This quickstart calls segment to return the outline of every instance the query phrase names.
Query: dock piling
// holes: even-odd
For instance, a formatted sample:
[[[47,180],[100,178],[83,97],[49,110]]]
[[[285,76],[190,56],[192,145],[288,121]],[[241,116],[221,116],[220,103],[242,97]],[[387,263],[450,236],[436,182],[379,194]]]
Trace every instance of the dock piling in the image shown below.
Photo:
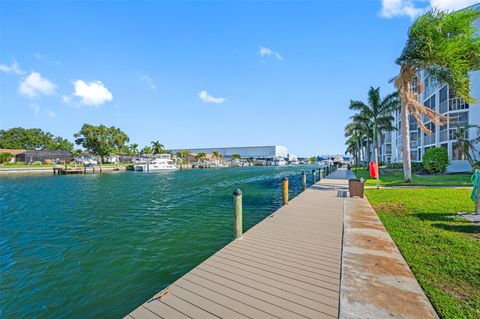
[[[233,193],[234,218],[234,233],[235,239],[238,239],[242,237],[243,230],[242,228],[243,224],[242,217],[242,193],[241,191],[238,187]]]
[[[289,192],[288,178],[286,177],[285,176],[282,180],[283,199],[283,205],[288,205],[289,198],[288,190]]]
[[[302,171],[302,177],[303,187],[303,191],[307,190],[306,189],[306,175],[305,171]]]

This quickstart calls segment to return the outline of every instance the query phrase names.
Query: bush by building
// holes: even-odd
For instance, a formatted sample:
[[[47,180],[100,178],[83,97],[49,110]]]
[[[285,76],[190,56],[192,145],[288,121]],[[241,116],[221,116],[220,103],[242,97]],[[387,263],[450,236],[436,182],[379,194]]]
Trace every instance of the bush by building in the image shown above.
[[[423,157],[423,166],[425,170],[429,173],[445,173],[449,163],[448,158],[448,154],[446,149],[441,147],[432,147],[426,151]]]

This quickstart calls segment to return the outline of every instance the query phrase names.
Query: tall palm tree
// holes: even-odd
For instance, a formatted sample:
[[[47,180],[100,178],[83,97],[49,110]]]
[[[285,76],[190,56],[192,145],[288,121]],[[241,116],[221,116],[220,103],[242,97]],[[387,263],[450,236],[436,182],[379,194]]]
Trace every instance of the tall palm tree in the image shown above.
[[[353,118],[356,122],[362,123],[373,129],[373,134],[372,139],[374,147],[375,161],[378,167],[379,162],[378,153],[378,148],[381,143],[382,136],[383,136],[382,132],[393,131],[394,129],[392,112],[399,108],[398,92],[390,93],[382,99],[380,95],[380,88],[376,88],[370,87],[368,94],[368,105],[361,101],[350,101],[350,109],[358,112]],[[377,188],[379,185],[379,177],[377,173]]]
[[[400,72],[395,81],[395,85],[399,92],[402,104],[401,108],[402,156],[405,182],[412,182],[411,167],[409,121],[409,114],[413,115],[422,131],[431,133],[422,121],[422,116],[429,118],[432,123],[443,125],[448,118],[440,113],[434,111],[418,102],[418,97],[422,90],[422,84],[414,88],[414,82],[418,80],[419,70],[425,70],[432,79],[442,83],[446,83],[457,96],[469,103],[473,102],[470,90],[470,84],[468,72],[480,69],[480,38],[475,35],[475,28],[472,23],[480,17],[480,12],[469,9],[453,12],[446,12],[434,9],[419,17],[409,29],[407,42],[400,56],[396,61],[400,68]]]
[[[163,154],[165,150],[164,149],[164,145],[162,144],[158,141],[153,141],[151,142],[153,154]]]
[[[361,133],[360,128],[356,123],[352,121],[346,125],[345,130],[345,136],[347,140],[345,144],[347,145],[346,153],[351,153],[354,157],[355,165],[358,165],[360,161],[360,154],[362,146],[362,137]]]
[[[149,155],[153,153],[153,149],[151,147],[147,146],[145,146],[141,151],[142,155],[143,154]]]
[[[138,144],[134,143],[129,145],[129,150],[132,155],[136,155],[138,152]]]

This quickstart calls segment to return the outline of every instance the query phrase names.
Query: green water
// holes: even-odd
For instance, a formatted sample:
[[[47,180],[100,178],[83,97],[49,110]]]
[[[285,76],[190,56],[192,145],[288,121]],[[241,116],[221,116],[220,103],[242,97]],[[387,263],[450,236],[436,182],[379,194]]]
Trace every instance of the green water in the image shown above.
[[[244,229],[250,228],[281,206],[281,178],[289,176],[290,196],[296,196],[301,190],[301,171],[307,169],[307,184],[311,184],[311,167],[291,166],[285,167],[249,167],[167,172],[120,172],[97,175],[4,177],[0,178],[0,208],[1,212],[0,235],[0,294],[0,318],[119,318],[131,311],[204,260],[233,239],[232,192],[238,186],[244,193]]]

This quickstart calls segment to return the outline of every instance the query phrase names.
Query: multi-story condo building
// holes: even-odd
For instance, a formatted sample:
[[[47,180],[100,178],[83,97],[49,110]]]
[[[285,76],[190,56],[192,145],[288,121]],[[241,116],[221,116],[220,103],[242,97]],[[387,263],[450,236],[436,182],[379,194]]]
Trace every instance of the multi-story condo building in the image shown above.
[[[442,114],[448,115],[449,119],[445,125],[436,125],[430,122],[427,117],[423,117],[423,123],[431,130],[431,134],[427,134],[420,129],[415,119],[410,116],[410,131],[411,155],[412,161],[421,161],[426,151],[432,147],[443,147],[447,150],[450,162],[448,169],[449,172],[470,171],[471,168],[468,162],[459,151],[456,141],[455,134],[459,127],[464,127],[470,124],[480,125],[480,69],[470,73],[470,83],[472,96],[477,102],[473,104],[469,104],[454,96],[448,85],[433,82],[427,73],[423,71],[419,72],[418,78],[423,84],[424,90],[419,97],[420,102],[426,106]],[[380,160],[387,163],[392,162],[402,162],[401,118],[399,110],[393,114],[396,131],[384,133],[384,139],[379,151],[380,156]],[[480,134],[478,128],[470,128],[467,133],[467,138],[474,138]],[[474,22],[478,34],[480,35],[480,19]],[[473,9],[480,10],[480,4],[473,5]],[[479,158],[478,152],[474,155]]]

